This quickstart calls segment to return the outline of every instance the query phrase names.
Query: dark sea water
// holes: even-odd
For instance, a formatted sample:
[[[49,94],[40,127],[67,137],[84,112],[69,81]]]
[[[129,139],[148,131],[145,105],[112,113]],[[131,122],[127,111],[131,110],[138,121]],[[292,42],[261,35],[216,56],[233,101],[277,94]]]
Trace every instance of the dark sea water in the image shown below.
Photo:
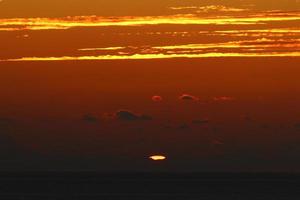
[[[60,199],[74,200],[105,199],[137,199],[154,200],[169,199],[196,200],[200,199],[209,200],[215,199],[217,200],[230,199],[253,200],[278,199],[282,200],[293,199],[298,199],[300,195],[299,185],[300,181],[300,176],[297,174],[263,173],[185,173],[106,173],[106,174],[94,172],[39,172],[7,173],[1,172],[0,195],[0,199],[49,199],[53,200]]]

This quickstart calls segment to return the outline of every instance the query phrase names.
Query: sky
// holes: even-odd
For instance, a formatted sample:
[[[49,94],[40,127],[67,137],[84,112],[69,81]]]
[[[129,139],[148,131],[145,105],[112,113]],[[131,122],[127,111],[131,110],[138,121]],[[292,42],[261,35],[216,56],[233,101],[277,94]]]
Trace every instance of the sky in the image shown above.
[[[0,92],[0,170],[85,170],[108,171],[234,171],[276,171],[299,172],[300,159],[300,112],[298,104],[300,99],[299,63],[300,59],[300,4],[298,0],[249,1],[235,0],[202,0],[129,1],[115,0],[106,1],[86,0],[45,1],[29,0],[1,0],[0,5]],[[152,160],[157,156],[163,160]]]
[[[168,12],[168,7],[177,6],[196,6],[217,5],[236,6],[238,7],[250,5],[256,9],[264,9],[296,10],[299,6],[299,0],[274,0],[276,1],[268,0],[263,1],[257,0],[186,0],[182,1],[176,0],[166,0],[162,1],[156,0],[142,0],[144,1],[134,0],[127,1],[119,0],[104,1],[94,0],[88,0],[84,1],[80,0],[67,0],[63,1],[55,0],[47,0],[43,1],[33,0],[2,0],[0,7],[0,17],[6,18],[9,17],[58,17],[80,15],[101,15],[108,16],[131,15],[159,15]]]

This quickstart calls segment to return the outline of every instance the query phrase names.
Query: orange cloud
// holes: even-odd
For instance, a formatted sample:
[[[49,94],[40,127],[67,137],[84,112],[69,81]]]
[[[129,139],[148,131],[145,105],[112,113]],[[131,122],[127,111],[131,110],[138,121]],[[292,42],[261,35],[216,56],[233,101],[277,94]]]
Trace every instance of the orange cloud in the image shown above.
[[[238,12],[247,11],[250,9],[240,8],[230,7],[222,5],[209,5],[207,6],[184,6],[174,7],[170,7],[171,10],[196,10],[194,11],[198,13],[205,12]]]
[[[156,95],[152,97],[152,101],[157,102],[158,102],[162,101],[162,97],[157,95]]]
[[[28,61],[60,61],[83,60],[138,60],[145,59],[143,60],[152,59],[160,59],[183,58],[199,58],[222,57],[300,57],[300,51],[290,52],[277,52],[273,52],[251,53],[215,53],[193,54],[145,54],[123,55],[110,55],[88,56],[72,56],[50,57],[26,57],[10,59],[4,59],[0,60],[2,62],[8,62],[15,61],[13,62]]]
[[[198,101],[199,99],[199,98],[189,94],[183,94],[178,98],[181,100],[189,100],[190,102],[190,100],[194,101]]]
[[[0,30],[4,31],[21,30],[38,30],[61,29],[67,29],[75,27],[92,27],[115,26],[131,26],[154,25],[168,24],[185,25],[207,25],[211,24],[218,25],[264,24],[268,22],[272,22],[281,21],[279,22],[300,20],[300,12],[282,12],[278,13],[270,12],[261,12],[263,13],[249,14],[238,16],[218,16],[210,17],[201,16],[194,14],[183,14],[163,16],[135,16],[113,17],[87,16],[70,16],[62,18],[22,18],[0,19]]]
[[[236,99],[234,97],[226,96],[221,96],[219,97],[214,97],[213,100],[216,101],[232,101]]]

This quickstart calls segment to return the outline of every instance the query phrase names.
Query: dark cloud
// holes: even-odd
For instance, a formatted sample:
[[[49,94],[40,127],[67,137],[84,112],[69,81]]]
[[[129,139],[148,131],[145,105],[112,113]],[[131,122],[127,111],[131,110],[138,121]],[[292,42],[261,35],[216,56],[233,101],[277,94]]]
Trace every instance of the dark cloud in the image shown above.
[[[184,130],[189,128],[189,125],[185,123],[178,126],[179,131],[180,130]]]
[[[268,124],[262,124],[259,126],[263,129],[269,129],[270,127],[270,125]]]
[[[193,122],[191,123],[196,124],[205,124],[209,122],[209,120],[207,119],[196,119],[191,121]]]
[[[225,143],[221,140],[219,139],[215,139],[211,141],[211,144],[214,145],[222,145]]]
[[[253,118],[248,115],[242,115],[241,118],[246,121],[251,122],[255,121],[254,120]]]
[[[3,125],[8,125],[14,122],[14,120],[9,118],[0,118],[0,126]]]
[[[295,124],[294,125],[295,128],[300,130],[300,123],[297,123]]]
[[[98,119],[96,116],[89,114],[85,115],[84,115],[82,119],[83,121],[91,123],[95,123],[99,120]]]
[[[129,121],[142,120],[152,120],[152,117],[147,115],[143,115],[137,114],[131,111],[127,110],[120,110],[115,113],[115,118],[119,120]]]
[[[171,129],[173,127],[170,125],[163,125],[162,128],[167,129]]]
[[[178,98],[181,100],[196,101],[200,100],[199,99],[199,98],[189,94],[183,94]]]

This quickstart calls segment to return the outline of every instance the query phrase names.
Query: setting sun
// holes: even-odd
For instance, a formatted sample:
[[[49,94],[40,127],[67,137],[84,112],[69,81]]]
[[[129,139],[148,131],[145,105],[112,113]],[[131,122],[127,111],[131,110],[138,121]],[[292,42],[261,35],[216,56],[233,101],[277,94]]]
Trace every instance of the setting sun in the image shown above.
[[[161,155],[155,155],[148,157],[152,160],[157,161],[165,160],[167,158],[165,156]]]

